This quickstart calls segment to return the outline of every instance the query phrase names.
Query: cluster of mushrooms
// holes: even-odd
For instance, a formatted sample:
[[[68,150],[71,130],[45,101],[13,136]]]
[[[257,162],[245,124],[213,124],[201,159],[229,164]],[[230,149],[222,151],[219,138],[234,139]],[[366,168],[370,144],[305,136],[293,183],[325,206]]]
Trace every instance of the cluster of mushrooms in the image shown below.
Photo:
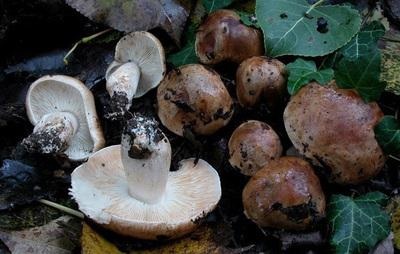
[[[156,120],[135,113],[127,122],[122,133],[121,144],[104,148],[105,143],[95,108],[93,94],[79,81],[70,77],[56,75],[42,77],[31,85],[27,95],[26,106],[29,119],[35,125],[33,133],[22,141],[27,150],[50,154],[64,154],[74,161],[88,160],[73,171],[70,192],[85,215],[103,226],[121,234],[144,239],[175,238],[193,231],[200,220],[216,207],[221,196],[220,179],[215,169],[204,160],[191,158],[181,161],[179,171],[169,172],[172,152],[168,139],[159,128]],[[292,230],[308,229],[325,216],[325,197],[318,178],[314,172],[313,165],[325,168],[331,181],[341,184],[356,184],[371,178],[381,170],[385,162],[385,157],[375,138],[373,129],[383,114],[376,103],[365,103],[354,90],[339,89],[333,80],[328,86],[321,86],[314,82],[306,86],[291,98],[284,111],[283,119],[287,134],[300,156],[285,156],[279,136],[267,123],[253,120],[242,123],[232,134],[228,144],[230,164],[243,174],[251,177],[243,191],[243,205],[246,216],[260,226]],[[262,33],[258,30],[244,25],[236,13],[228,10],[219,10],[209,15],[198,29],[195,46],[200,64],[185,65],[166,73],[164,50],[157,38],[147,32],[136,32],[126,35],[117,44],[114,60],[106,72],[106,88],[110,95],[113,112],[111,118],[126,115],[132,104],[132,100],[157,87],[158,116],[161,123],[174,134],[182,137],[187,128],[197,135],[211,135],[228,124],[233,116],[234,102],[218,73],[206,66],[228,61],[239,64],[236,74],[236,97],[241,107],[252,108],[262,101],[272,109],[283,100],[286,94],[287,73],[282,62],[264,56]]]

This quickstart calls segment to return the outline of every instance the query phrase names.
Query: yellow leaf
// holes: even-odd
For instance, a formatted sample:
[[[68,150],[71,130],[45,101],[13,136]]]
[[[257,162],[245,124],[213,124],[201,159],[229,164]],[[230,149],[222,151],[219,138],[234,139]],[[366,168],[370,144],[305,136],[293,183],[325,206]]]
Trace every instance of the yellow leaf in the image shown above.
[[[232,230],[226,225],[220,224],[215,226],[203,225],[190,235],[184,238],[175,240],[164,244],[158,247],[153,248],[148,250],[136,250],[129,252],[132,254],[167,254],[174,253],[197,254],[221,254],[231,252],[224,246],[228,243],[231,236]]]
[[[81,241],[82,247],[82,254],[123,254],[123,252],[120,252],[116,246],[109,242],[101,236],[89,226],[85,223],[83,225]]]

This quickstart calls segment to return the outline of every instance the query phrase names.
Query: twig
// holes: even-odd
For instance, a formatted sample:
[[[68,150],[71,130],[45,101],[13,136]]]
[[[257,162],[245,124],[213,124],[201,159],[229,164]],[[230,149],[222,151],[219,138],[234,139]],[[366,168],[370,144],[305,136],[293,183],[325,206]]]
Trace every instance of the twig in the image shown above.
[[[80,212],[65,206],[59,204],[48,200],[43,199],[39,199],[38,202],[54,208],[59,210],[70,215],[77,217],[81,219],[84,219],[84,214]]]
[[[102,35],[111,31],[113,30],[110,28],[107,29],[102,31],[87,37],[85,37],[80,40],[74,44],[74,45],[68,52],[63,59],[65,65],[68,65],[68,59],[69,57],[75,50],[80,44],[84,44],[87,43],[92,40]]]
[[[399,162],[400,162],[400,158],[393,155],[389,155],[390,158],[395,160]]]

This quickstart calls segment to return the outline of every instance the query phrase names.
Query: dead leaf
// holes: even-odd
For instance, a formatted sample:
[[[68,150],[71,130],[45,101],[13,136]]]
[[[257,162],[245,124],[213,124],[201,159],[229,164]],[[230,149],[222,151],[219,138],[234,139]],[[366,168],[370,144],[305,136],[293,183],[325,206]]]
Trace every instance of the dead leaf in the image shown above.
[[[135,250],[130,252],[130,254],[167,254],[174,253],[197,254],[207,254],[209,253],[214,254],[237,253],[237,250],[231,250],[225,247],[229,242],[229,240],[232,236],[232,230],[228,226],[224,224],[220,224],[212,226],[206,224],[203,225],[190,235],[184,238],[175,240],[167,243],[155,248],[147,250]]]
[[[58,224],[63,223],[70,223],[71,217],[67,216],[63,216],[43,226],[33,228],[19,231],[0,231],[0,238],[7,246],[13,254],[27,254],[31,253],[52,254],[67,254],[71,253],[75,246],[70,239],[66,236],[65,229]]]
[[[383,45],[384,45],[381,51],[382,53],[381,76],[381,80],[386,82],[387,84],[386,90],[400,96],[400,32],[396,31],[392,29],[391,31],[387,32],[384,38]]]
[[[100,23],[104,23],[117,30],[127,32],[147,30],[157,27],[163,28],[174,40],[178,45],[191,7],[191,1],[175,0],[94,0],[66,0],[66,3],[82,14],[94,21]]]
[[[116,246],[109,242],[101,236],[88,225],[85,223],[83,224],[81,241],[82,249],[82,254],[101,254],[105,253],[110,254],[121,254],[124,252],[120,252]]]

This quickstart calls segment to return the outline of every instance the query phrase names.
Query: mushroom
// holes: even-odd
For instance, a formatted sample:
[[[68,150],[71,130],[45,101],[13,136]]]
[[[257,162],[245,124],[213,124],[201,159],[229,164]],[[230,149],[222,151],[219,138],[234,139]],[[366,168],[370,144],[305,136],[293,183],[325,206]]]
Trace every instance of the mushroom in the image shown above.
[[[91,92],[83,83],[76,79],[68,76],[60,75],[55,75],[51,76],[45,76],[35,81],[30,87],[27,93],[26,100],[26,109],[29,120],[35,126],[32,134],[23,140],[22,143],[28,152],[37,152],[45,154],[55,154],[64,153],[72,160],[77,161],[86,159],[91,153],[97,151],[103,147],[105,142],[100,124],[97,115],[93,96]]]
[[[264,55],[263,37],[260,31],[254,28],[242,24],[239,15],[230,10],[217,10],[209,15],[200,26],[196,34],[195,49],[197,55],[201,63],[206,64],[215,64],[227,60],[238,64],[250,57]]]
[[[279,103],[285,93],[286,87],[286,74],[285,65],[277,59],[273,59],[266,57],[252,57],[242,62],[238,68],[236,74],[236,90],[238,101],[242,107],[250,108],[255,106],[257,104],[265,97],[267,104],[270,108],[275,108]]]
[[[204,160],[187,159],[180,162],[180,167],[178,171],[169,172],[171,161],[171,147],[167,138],[157,127],[157,121],[138,115],[134,115],[123,131],[121,144],[105,148],[92,155],[87,162],[75,169],[72,175],[70,192],[78,204],[81,211],[94,221],[109,229],[121,234],[138,238],[152,240],[179,237],[192,231],[199,225],[199,220],[205,216],[215,208],[221,196],[220,180],[216,171]]]
[[[158,86],[158,85],[163,78],[166,70],[164,50],[159,40],[150,33],[141,31],[131,33],[121,38],[116,47],[114,60],[108,68],[105,75],[106,81],[106,88],[111,98],[111,107],[113,112],[111,118],[117,117],[123,115],[131,106],[133,98],[137,98],[142,96],[152,89]]]
[[[184,130],[189,129],[197,134],[204,135],[209,135],[214,133],[229,122],[233,114],[233,101],[218,74],[214,71],[198,64],[189,64],[178,68],[169,72],[158,88],[157,94],[158,108],[158,115],[163,125],[171,131],[179,136],[183,136]]]
[[[257,172],[248,182],[243,191],[242,197],[245,215],[261,227],[267,227],[291,230],[303,230],[310,227],[318,220],[325,216],[325,198],[318,178],[314,173],[309,163],[300,158],[292,157],[282,157],[271,162]]]
[[[282,146],[279,137],[271,127],[266,123],[254,120],[250,120],[242,124],[234,130],[228,144],[229,154],[229,161],[232,166],[239,169],[242,174],[252,176],[260,169],[266,165],[271,161],[279,158],[282,153]]]
[[[365,103],[360,97],[355,90],[347,89],[339,89],[334,81],[325,87],[313,82],[304,87],[295,95],[291,99],[284,112],[284,122],[287,133],[295,148],[303,155],[312,160],[315,165],[322,166],[329,172],[332,180],[342,184],[357,184],[374,176],[384,167],[385,159],[383,152],[375,138],[374,127],[379,121],[383,114],[379,107],[376,103]]]

